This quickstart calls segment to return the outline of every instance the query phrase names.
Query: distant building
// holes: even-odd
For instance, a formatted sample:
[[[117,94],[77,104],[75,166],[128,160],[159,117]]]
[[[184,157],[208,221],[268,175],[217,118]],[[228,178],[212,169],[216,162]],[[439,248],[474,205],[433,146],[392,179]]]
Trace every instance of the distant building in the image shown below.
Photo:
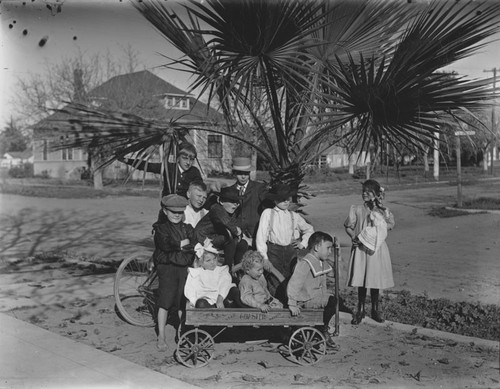
[[[223,123],[223,117],[220,113],[159,77],[148,71],[141,71],[114,77],[89,92],[85,98],[92,106],[124,112],[129,112],[145,118],[169,121],[175,118],[179,123],[186,122],[211,120],[215,122]],[[67,178],[78,177],[83,168],[87,167],[88,156],[85,150],[79,149],[68,149],[56,151],[51,151],[51,144],[62,142],[67,135],[53,124],[70,118],[65,114],[57,112],[33,126],[34,142],[34,174],[39,175],[43,174],[52,177]],[[231,150],[227,136],[220,134],[215,134],[204,131],[190,132],[186,137],[197,149],[201,172],[206,175],[212,171],[227,172],[231,170]],[[133,168],[120,162],[116,162],[105,168],[103,174],[104,178],[125,178]],[[132,178],[140,179],[144,177],[143,171],[132,171]],[[148,173],[145,178],[154,178],[154,174]],[[152,162],[161,160],[158,155]],[[75,71],[75,77],[79,76]]]
[[[365,166],[370,162],[370,155],[364,151],[360,153],[361,152],[354,152],[349,158],[349,154],[346,153],[345,149],[337,146],[332,146],[312,161],[309,165],[309,167],[320,168],[334,168],[349,167],[349,165],[358,167]]]
[[[33,159],[33,154],[31,150],[28,150],[20,152],[13,151],[5,153],[0,161],[0,168],[10,168],[23,165],[25,163],[33,163],[34,157]]]

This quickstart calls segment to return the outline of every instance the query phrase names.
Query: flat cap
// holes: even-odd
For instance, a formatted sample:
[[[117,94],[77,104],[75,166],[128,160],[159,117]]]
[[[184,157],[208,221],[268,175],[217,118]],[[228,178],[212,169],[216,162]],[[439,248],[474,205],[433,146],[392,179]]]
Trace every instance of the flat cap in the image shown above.
[[[175,212],[179,212],[184,211],[188,203],[187,199],[183,197],[176,194],[169,194],[171,195],[164,196],[161,201],[161,203],[162,207]]]

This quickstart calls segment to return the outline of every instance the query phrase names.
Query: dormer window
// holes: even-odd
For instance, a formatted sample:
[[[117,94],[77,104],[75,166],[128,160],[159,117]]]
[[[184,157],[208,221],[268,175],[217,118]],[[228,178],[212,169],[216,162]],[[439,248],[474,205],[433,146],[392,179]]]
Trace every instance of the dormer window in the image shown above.
[[[189,108],[189,100],[187,97],[175,96],[167,96],[165,99],[165,107],[169,109],[171,108],[178,109],[188,110]]]

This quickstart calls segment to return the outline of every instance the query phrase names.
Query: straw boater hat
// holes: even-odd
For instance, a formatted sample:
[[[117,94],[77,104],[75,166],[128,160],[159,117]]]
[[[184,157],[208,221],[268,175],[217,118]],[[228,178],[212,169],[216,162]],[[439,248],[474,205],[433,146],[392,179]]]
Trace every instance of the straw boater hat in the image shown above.
[[[233,172],[251,172],[252,170],[251,158],[243,157],[238,157],[233,159],[233,164],[232,168]]]

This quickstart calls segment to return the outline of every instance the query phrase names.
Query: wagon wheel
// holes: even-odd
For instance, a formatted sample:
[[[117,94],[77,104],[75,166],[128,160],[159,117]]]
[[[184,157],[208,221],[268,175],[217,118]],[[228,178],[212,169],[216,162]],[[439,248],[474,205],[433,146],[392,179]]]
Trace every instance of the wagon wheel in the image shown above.
[[[179,362],[188,367],[202,367],[208,364],[213,359],[214,344],[214,340],[211,335],[207,332],[198,328],[195,328],[183,334],[179,339],[176,351],[176,356]]]
[[[128,323],[139,326],[154,326],[156,318],[156,301],[154,291],[158,286],[158,279],[156,273],[148,269],[148,263],[152,253],[144,252],[140,252],[132,255],[124,259],[121,263],[115,275],[114,288],[114,294],[116,306],[120,314]]]
[[[304,327],[296,330],[291,336],[288,347],[290,355],[293,361],[301,365],[312,365],[320,361],[326,353],[326,340],[323,334],[317,329],[310,327]]]

